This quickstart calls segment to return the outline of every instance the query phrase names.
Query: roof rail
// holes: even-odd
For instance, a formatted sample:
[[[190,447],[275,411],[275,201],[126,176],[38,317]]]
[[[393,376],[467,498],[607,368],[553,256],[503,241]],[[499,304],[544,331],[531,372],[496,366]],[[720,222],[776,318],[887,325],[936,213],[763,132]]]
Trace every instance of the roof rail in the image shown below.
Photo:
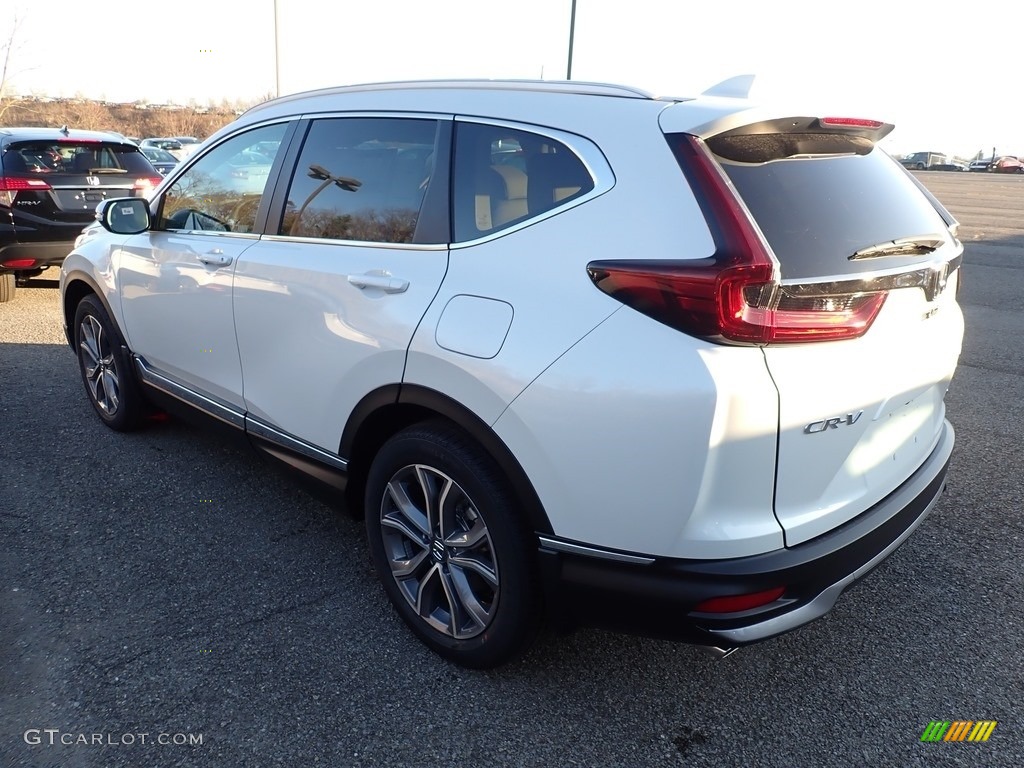
[[[265,105],[286,103],[290,101],[313,96],[360,92],[412,89],[474,89],[552,92],[653,100],[657,98],[651,93],[634,87],[598,82],[552,80],[470,79],[448,80],[440,79],[371,83],[332,87],[290,94],[263,103],[252,109],[257,109]]]

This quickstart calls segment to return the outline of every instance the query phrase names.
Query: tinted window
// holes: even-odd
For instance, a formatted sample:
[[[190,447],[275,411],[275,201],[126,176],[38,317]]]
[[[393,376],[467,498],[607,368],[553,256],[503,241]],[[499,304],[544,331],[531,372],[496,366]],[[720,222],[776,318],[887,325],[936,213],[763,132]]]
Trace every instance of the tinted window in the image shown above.
[[[471,123],[459,123],[456,130],[454,190],[454,216],[455,240],[461,242],[475,239],[501,230],[581,196],[594,189],[594,182],[581,160],[569,149],[555,140],[528,132],[501,127]]]
[[[779,259],[784,279],[800,279],[878,270],[879,260],[849,258],[861,250],[902,238],[933,235],[946,240],[946,224],[903,167],[884,152],[866,142],[827,136],[808,138],[766,135],[731,137],[729,143],[708,141]],[[886,257],[884,268],[897,267],[922,260],[925,256]],[[808,151],[802,156],[785,156],[794,147]]]
[[[281,123],[249,131],[225,141],[203,156],[170,186],[164,194],[160,228],[171,229],[226,231],[244,233],[252,232],[259,207],[279,144],[287,127]]]
[[[314,121],[304,142],[289,190],[285,210],[278,232],[283,235],[374,242],[408,243],[413,241],[421,207],[431,176],[437,125],[433,120],[389,118],[334,118]]]
[[[13,174],[65,174],[69,175],[126,174],[133,176],[155,176],[150,164],[135,146],[110,142],[61,140],[57,141],[41,141],[19,142],[10,146],[2,159],[4,171]]]

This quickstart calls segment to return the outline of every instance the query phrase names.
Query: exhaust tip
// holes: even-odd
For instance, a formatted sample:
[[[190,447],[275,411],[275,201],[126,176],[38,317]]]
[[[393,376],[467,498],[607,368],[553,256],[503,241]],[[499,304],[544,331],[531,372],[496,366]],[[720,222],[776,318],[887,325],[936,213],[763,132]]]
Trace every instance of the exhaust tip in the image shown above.
[[[702,649],[713,657],[718,660],[726,658],[736,652],[739,648],[735,647],[703,646],[701,646]]]

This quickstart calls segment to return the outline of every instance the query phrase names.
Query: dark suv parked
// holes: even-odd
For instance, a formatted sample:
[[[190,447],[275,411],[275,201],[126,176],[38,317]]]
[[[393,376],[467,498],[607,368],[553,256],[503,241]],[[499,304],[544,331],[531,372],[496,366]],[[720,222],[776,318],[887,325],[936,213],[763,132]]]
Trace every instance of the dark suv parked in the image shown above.
[[[84,227],[93,221],[96,205],[106,199],[130,196],[146,196],[163,178],[133,143],[106,133],[45,128],[0,128],[0,303],[13,299],[16,285],[52,266],[59,266]]]

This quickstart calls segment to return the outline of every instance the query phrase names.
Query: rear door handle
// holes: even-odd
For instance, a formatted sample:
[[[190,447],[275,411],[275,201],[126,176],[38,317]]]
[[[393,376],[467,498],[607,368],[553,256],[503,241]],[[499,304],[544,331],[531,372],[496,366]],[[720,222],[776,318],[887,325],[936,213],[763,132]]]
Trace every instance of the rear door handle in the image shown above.
[[[205,253],[201,254],[197,257],[200,262],[210,266],[226,266],[232,264],[232,257],[224,254],[223,250],[219,248],[215,248]]]
[[[366,273],[359,275],[349,275],[347,279],[349,283],[360,289],[375,289],[380,290],[386,293],[400,293],[404,292],[408,289],[409,285],[408,281],[381,274]]]

